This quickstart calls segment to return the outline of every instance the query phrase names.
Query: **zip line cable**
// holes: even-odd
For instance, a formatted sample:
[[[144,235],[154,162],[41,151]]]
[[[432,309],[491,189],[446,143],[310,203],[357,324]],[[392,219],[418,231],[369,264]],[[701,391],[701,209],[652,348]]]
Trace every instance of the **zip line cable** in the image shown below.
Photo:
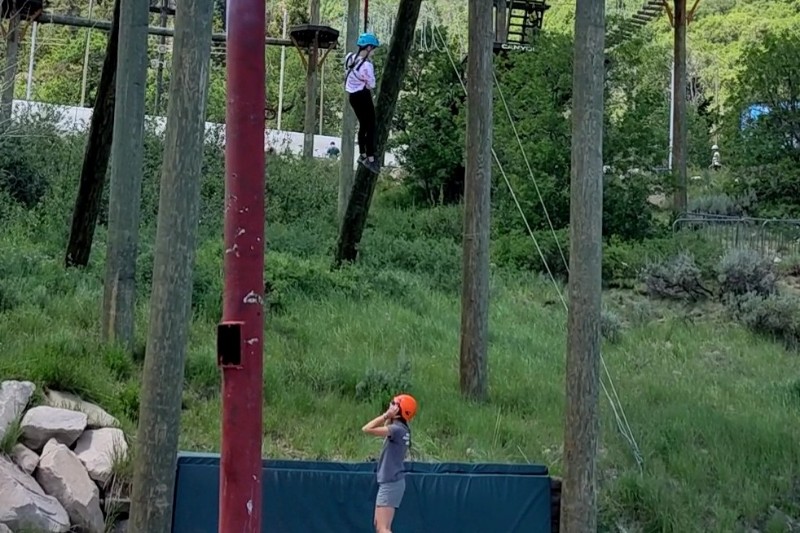
[[[609,370],[601,352],[600,360],[611,390],[611,393],[602,378],[599,382],[611,407],[617,427],[623,437],[631,446],[635,461],[640,468],[643,466],[643,458],[628,421]],[[552,282],[565,310],[569,310],[568,305],[533,232],[505,171],[493,147],[492,154],[532,240]],[[467,90],[461,75],[449,49],[448,45],[436,24],[435,28],[443,44],[450,63],[459,80],[465,95],[467,95]],[[541,194],[538,195],[543,205],[549,223],[563,260],[567,263],[556,236]],[[512,125],[520,147],[523,147],[504,97],[502,97],[509,119]],[[523,148],[523,153],[532,179],[535,179]],[[494,83],[500,88],[499,83],[493,70]]]

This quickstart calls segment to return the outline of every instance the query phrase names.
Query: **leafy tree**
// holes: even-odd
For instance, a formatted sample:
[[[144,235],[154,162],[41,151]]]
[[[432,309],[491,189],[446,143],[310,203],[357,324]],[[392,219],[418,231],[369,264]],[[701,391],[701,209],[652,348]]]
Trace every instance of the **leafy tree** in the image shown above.
[[[399,157],[408,173],[405,184],[413,200],[431,205],[459,202],[463,194],[464,178],[464,91],[445,51],[427,51],[416,49],[410,59],[406,78],[394,121],[393,128],[397,133],[392,145],[399,147]],[[441,30],[444,36],[446,30]],[[451,50],[455,57],[455,50]]]
[[[797,199],[800,195],[800,33],[796,29],[771,32],[765,35],[762,42],[748,47],[743,57],[742,72],[735,98],[737,113],[727,116],[726,131],[732,142],[731,164],[743,171],[739,183],[741,187],[754,191],[761,205],[761,214],[782,215],[799,215],[800,209]],[[750,106],[759,106],[768,111],[755,118],[749,118]]]

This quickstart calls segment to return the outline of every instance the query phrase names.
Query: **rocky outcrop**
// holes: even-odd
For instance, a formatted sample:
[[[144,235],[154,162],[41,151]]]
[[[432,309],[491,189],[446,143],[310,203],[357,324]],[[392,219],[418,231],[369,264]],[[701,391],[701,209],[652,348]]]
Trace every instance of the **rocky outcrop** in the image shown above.
[[[55,497],[62,505],[67,512],[73,525],[88,533],[104,533],[104,521],[100,506],[100,496],[98,487],[91,479],[77,456],[66,446],[51,438],[45,446],[36,471],[36,479],[45,492]]]
[[[82,462],[92,479],[104,486],[109,482],[113,472],[114,462],[127,455],[128,449],[123,432],[116,428],[103,428],[94,430],[86,430],[78,440],[75,446],[75,452],[78,458]]]
[[[26,409],[34,396],[35,386],[30,382],[6,381],[0,384],[0,438],[18,420],[21,441],[0,453],[0,532],[26,530],[62,533],[73,531],[88,533],[102,533],[106,531],[124,531],[126,517],[112,501],[120,497],[115,474],[116,467],[127,459],[128,444],[117,420],[99,406],[82,400],[73,394],[47,390],[45,397],[46,404]],[[114,508],[114,512],[104,517],[104,508]]]
[[[67,446],[71,446],[85,430],[87,425],[87,416],[83,413],[76,411],[46,406],[38,406],[27,411],[22,419],[21,426],[23,444],[34,450],[41,450],[48,441],[53,439]]]
[[[34,452],[25,446],[18,443],[11,449],[10,456],[13,462],[19,466],[26,474],[32,475],[37,466],[39,461],[39,456]]]
[[[74,394],[55,391],[48,391],[46,395],[48,405],[52,407],[67,409],[84,413],[87,417],[87,427],[91,429],[104,428],[114,428],[119,426],[119,421],[100,407],[92,403],[84,401]]]
[[[0,457],[0,524],[4,524],[13,530],[21,529],[26,527],[46,532],[63,533],[68,531],[71,525],[67,512],[55,497],[46,494],[42,488],[35,480],[6,458]]]
[[[11,424],[20,417],[31,398],[35,389],[34,384],[30,382],[10,381],[5,381],[0,384],[0,440],[11,425]]]

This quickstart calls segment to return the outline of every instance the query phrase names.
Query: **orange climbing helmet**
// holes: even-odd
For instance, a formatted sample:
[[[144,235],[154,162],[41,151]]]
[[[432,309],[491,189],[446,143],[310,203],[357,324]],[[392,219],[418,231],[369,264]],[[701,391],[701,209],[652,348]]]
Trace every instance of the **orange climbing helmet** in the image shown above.
[[[413,396],[406,394],[401,394],[393,398],[394,403],[399,406],[399,413],[406,422],[410,422],[416,414],[417,410],[417,402]]]

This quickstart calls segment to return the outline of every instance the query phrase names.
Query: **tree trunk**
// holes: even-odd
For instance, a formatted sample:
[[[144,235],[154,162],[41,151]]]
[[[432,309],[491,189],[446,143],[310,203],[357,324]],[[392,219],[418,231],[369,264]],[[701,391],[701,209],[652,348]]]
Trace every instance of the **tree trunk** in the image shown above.
[[[149,331],[143,373],[131,506],[131,533],[169,533],[171,529],[173,490],[180,421],[180,412],[186,349],[191,315],[192,283],[200,200],[200,188],[205,130],[205,113],[209,73],[213,0],[182,0],[178,5],[175,21],[176,32],[168,100],[164,160],[162,170],[150,309]]]
[[[104,340],[121,344],[129,350],[133,349],[134,335],[135,295],[135,267],[137,255],[143,163],[143,147],[146,85],[148,60],[147,46],[149,15],[149,4],[140,0],[122,0],[120,15],[120,47],[115,91],[118,104],[115,108],[114,121],[115,129],[125,134],[115,136],[112,143],[111,177],[109,201],[108,240],[103,303],[102,332]]]
[[[600,344],[602,205],[603,181],[604,49],[605,5],[595,0],[578,0],[576,8],[574,53],[570,222],[570,258],[568,331],[567,350],[563,488],[561,508],[561,531],[565,533],[585,533],[597,530],[596,456],[599,430],[598,405]]]
[[[309,160],[313,158],[314,143],[316,119],[316,107],[318,83],[318,68],[319,54],[318,39],[315,38],[308,55],[306,83],[304,124],[304,145],[303,152],[304,158]],[[320,0],[310,0],[310,24],[319,25],[320,17]]]
[[[674,57],[673,110],[673,145],[672,149],[673,159],[672,166],[676,181],[676,191],[674,199],[674,212],[679,213],[685,212],[688,204],[687,191],[687,136],[688,132],[687,115],[687,100],[686,96],[687,82],[686,47],[687,17],[687,0],[674,0]]]
[[[65,257],[65,267],[86,267],[89,261],[97,220],[100,210],[113,139],[115,104],[115,87],[119,33],[119,24],[121,0],[116,0],[114,4],[113,20],[108,38],[105,57],[97,90],[81,172],[79,187],[72,218],[71,230]]]
[[[469,40],[467,90],[466,167],[464,194],[464,230],[462,260],[463,267],[462,290],[460,365],[460,384],[462,396],[480,401],[487,398],[489,273],[490,191],[491,186],[492,136],[493,45],[492,4],[483,0],[469,0],[468,29]]]
[[[6,62],[2,82],[2,94],[0,104],[0,130],[5,131],[10,127],[12,121],[13,109],[13,102],[16,77],[18,70],[20,31],[20,14],[18,9],[11,14],[9,21],[9,28],[6,38]]]
[[[400,0],[387,58],[381,76],[376,108],[376,156],[382,165],[386,145],[391,127],[391,123],[398,97],[401,89],[413,41],[422,0]],[[362,236],[378,175],[359,165],[340,230],[334,264],[339,265],[346,261],[354,261],[357,256],[359,244]]]
[[[338,219],[341,224],[347,205],[354,180],[355,139],[357,123],[356,117],[349,103],[348,93],[344,91],[341,145],[340,175],[338,197]],[[348,0],[348,13],[346,35],[346,50],[355,50],[359,29],[359,22],[360,0]]]

